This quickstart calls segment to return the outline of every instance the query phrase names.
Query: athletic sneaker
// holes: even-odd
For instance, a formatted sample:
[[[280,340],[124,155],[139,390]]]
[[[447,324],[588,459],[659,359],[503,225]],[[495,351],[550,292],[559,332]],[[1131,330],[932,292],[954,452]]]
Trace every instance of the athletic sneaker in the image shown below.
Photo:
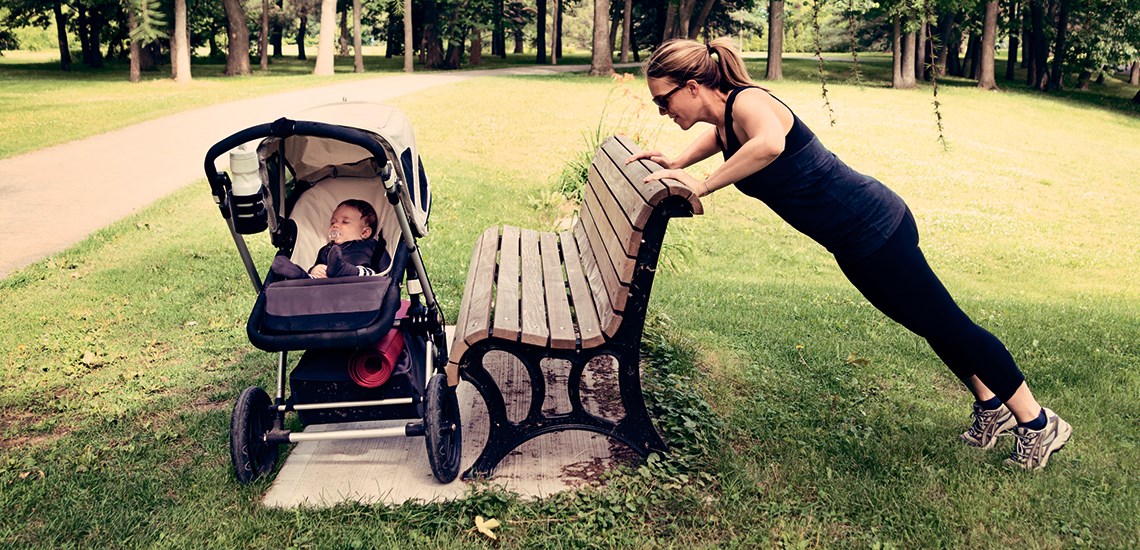
[[[985,449],[990,449],[996,444],[998,437],[1016,427],[1017,423],[1016,419],[1010,410],[1003,404],[996,409],[990,410],[983,409],[976,401],[973,406],[973,423],[969,430],[961,434],[961,439],[969,445]]]
[[[1045,408],[1044,412],[1047,420],[1046,426],[1040,430],[1033,430],[1019,426],[1013,430],[1016,441],[1016,448],[1005,462],[1009,464],[1030,470],[1038,470],[1045,467],[1051,454],[1061,449],[1070,439],[1072,430],[1071,426],[1050,409]]]

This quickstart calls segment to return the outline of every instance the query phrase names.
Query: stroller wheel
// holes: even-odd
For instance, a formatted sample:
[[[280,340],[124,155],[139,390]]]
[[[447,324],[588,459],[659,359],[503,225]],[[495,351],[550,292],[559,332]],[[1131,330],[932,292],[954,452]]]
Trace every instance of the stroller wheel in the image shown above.
[[[436,373],[429,379],[426,392],[426,414],[424,419],[425,441],[430,465],[434,476],[440,483],[449,483],[457,477],[462,450],[462,426],[455,389],[447,385],[446,376],[441,373]]]
[[[235,405],[231,419],[230,442],[231,457],[236,478],[242,484],[250,483],[259,477],[270,473],[276,465],[279,454],[279,445],[266,443],[264,437],[273,427],[274,414],[271,408],[272,403],[265,391],[258,387],[249,387],[242,392]]]

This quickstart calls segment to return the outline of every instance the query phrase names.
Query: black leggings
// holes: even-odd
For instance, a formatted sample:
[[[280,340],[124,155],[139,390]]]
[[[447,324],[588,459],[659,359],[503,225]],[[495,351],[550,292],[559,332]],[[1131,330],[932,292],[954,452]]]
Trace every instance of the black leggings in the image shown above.
[[[926,340],[943,362],[965,383],[974,374],[1003,402],[1007,402],[1025,380],[1010,354],[1001,341],[971,320],[958,306],[928,264],[919,246],[919,235],[913,218],[909,210],[899,227],[883,246],[866,258],[851,261],[836,257],[841,270],[870,303],[889,317]]]

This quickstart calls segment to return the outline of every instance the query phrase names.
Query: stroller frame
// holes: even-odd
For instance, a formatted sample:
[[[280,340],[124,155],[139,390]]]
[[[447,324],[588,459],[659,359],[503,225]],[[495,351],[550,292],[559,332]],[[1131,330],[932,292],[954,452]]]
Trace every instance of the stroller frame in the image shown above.
[[[392,325],[414,335],[423,335],[425,375],[421,399],[415,396],[373,400],[311,403],[294,403],[292,397],[286,398],[285,379],[288,366],[288,350],[278,351],[276,392],[272,399],[258,386],[246,388],[238,398],[231,422],[231,456],[237,480],[244,484],[271,473],[275,468],[281,444],[325,440],[348,440],[398,436],[424,436],[433,475],[443,484],[454,480],[458,473],[462,439],[458,405],[454,386],[448,386],[445,370],[448,361],[444,319],[433,291],[415,237],[425,231],[413,226],[405,206],[409,204],[407,184],[410,174],[405,174],[395,150],[384,136],[356,128],[320,122],[280,118],[275,122],[253,126],[230,135],[212,146],[206,154],[204,167],[214,200],[224,218],[254,289],[260,295],[265,288],[239,226],[235,222],[234,194],[229,174],[217,168],[216,161],[220,156],[244,144],[269,138],[279,138],[277,182],[263,182],[262,197],[274,197],[268,185],[277,184],[276,196],[266,220],[273,245],[279,249],[291,249],[295,243],[288,234],[287,226],[293,222],[285,217],[286,160],[284,139],[295,136],[326,138],[362,147],[382,167],[378,175],[383,183],[384,193],[399,225],[401,241],[393,258],[392,277],[395,285],[406,276],[410,305],[407,317],[393,320]],[[285,427],[285,413],[336,409],[411,405],[425,414],[418,421],[408,422],[404,427],[332,430],[314,433],[292,432]]]

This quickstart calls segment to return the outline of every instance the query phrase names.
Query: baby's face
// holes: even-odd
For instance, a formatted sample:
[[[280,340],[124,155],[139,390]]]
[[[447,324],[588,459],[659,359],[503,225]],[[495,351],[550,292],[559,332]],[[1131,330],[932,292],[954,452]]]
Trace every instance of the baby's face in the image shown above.
[[[364,224],[361,214],[358,210],[349,206],[341,205],[334,211],[330,221],[329,232],[328,236],[330,241],[340,244],[351,241],[367,239],[371,234],[371,228]]]

